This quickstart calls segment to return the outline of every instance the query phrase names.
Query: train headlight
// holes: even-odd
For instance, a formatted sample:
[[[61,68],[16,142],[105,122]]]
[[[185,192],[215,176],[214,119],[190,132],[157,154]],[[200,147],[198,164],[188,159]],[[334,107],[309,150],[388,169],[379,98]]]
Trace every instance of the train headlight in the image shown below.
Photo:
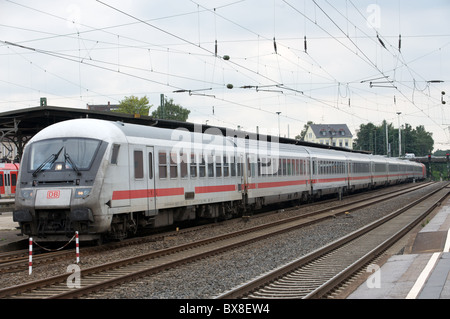
[[[33,190],[21,190],[21,197],[24,199],[29,199],[33,197]]]
[[[88,196],[89,196],[90,192],[91,192],[91,188],[79,188],[75,190],[75,198],[84,198]]]

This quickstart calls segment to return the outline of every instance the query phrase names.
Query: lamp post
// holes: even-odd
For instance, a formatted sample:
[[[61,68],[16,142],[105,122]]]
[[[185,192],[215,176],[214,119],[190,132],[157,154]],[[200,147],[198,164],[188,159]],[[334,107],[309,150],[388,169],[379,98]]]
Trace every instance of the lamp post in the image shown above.
[[[280,116],[281,112],[279,111],[275,113],[278,115],[278,127],[279,135],[278,135],[280,138]]]
[[[399,136],[399,153],[398,157],[401,157],[401,133],[400,120],[400,116],[401,112],[397,112],[398,118],[398,123],[399,127],[398,130],[399,134],[398,132]]]

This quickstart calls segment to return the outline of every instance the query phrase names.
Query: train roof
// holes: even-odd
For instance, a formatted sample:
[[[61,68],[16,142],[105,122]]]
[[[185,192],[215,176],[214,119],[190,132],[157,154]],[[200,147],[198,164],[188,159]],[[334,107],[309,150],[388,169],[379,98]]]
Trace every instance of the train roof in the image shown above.
[[[19,164],[15,163],[0,163],[0,170],[18,170],[19,166]]]

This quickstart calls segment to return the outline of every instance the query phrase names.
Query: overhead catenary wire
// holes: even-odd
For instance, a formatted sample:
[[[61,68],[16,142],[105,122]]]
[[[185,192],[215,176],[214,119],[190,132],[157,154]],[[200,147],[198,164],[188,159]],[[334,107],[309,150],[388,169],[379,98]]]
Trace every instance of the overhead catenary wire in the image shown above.
[[[289,101],[297,100],[304,104],[310,96],[318,100],[309,99],[310,104],[317,104],[319,100],[328,103],[327,107],[336,106],[336,98],[324,97],[322,87],[337,88],[344,83],[348,83],[349,92],[353,95],[355,90],[359,90],[360,86],[355,80],[342,78],[322,60],[315,54],[314,47],[316,43],[313,39],[339,39],[350,48],[352,52],[357,52],[346,40],[348,36],[355,37],[349,34],[353,26],[358,26],[352,19],[344,20],[344,24],[338,23],[344,31],[343,35],[332,32],[321,35],[310,31],[312,24],[316,29],[318,24],[326,30],[330,31],[329,25],[325,25],[322,13],[313,3],[311,12],[306,14],[314,23],[304,17],[305,26],[308,22],[308,32],[301,32],[297,37],[300,41],[294,46],[288,44],[291,39],[295,41],[296,37],[279,34],[279,26],[267,35],[256,30],[252,30],[249,24],[242,23],[233,16],[227,15],[224,11],[213,8],[207,9],[206,5],[198,6],[195,1],[190,1],[196,5],[195,10],[186,10],[175,13],[181,17],[185,14],[190,14],[192,18],[200,18],[203,24],[203,15],[209,15],[220,21],[226,21],[246,31],[242,34],[250,34],[250,37],[241,36],[235,39],[231,38],[226,39],[218,38],[216,31],[212,38],[206,39],[202,30],[201,47],[200,49],[195,37],[193,46],[185,42],[188,46],[181,47],[182,41],[178,40],[163,45],[159,43],[150,43],[149,38],[138,36],[127,36],[120,25],[129,25],[138,26],[142,23],[136,20],[126,21],[118,19],[116,25],[91,27],[83,24],[84,31],[80,29],[71,34],[68,32],[48,34],[48,38],[61,36],[65,33],[68,35],[63,38],[79,40],[79,46],[78,53],[70,52],[71,48],[49,48],[47,51],[60,55],[76,56],[79,69],[83,66],[92,67],[87,62],[114,69],[112,65],[105,64],[113,61],[99,58],[100,50],[116,50],[115,68],[126,71],[132,75],[144,77],[160,82],[165,85],[169,84],[184,90],[195,90],[206,86],[219,88],[224,86],[229,75],[234,72],[238,73],[240,78],[245,77],[250,80],[239,83],[234,82],[235,89],[246,84],[257,85],[284,85],[287,89],[280,90],[284,95],[289,94]],[[166,53],[169,47],[170,57],[166,56],[168,65],[172,66],[176,54],[184,54],[201,62],[205,67],[205,77],[192,74],[187,75],[172,68],[170,72],[157,63],[159,52]],[[234,42],[238,44],[243,43],[253,41],[259,44],[258,54],[255,54],[253,60],[250,56],[232,57],[231,61],[223,62],[220,56],[224,54],[224,44]],[[145,68],[138,64],[126,62],[124,50],[129,48],[142,49],[145,54],[147,63],[151,59],[150,66]],[[412,80],[399,78],[400,90],[407,92],[407,98],[411,98],[411,93],[415,90]],[[364,107],[375,109],[384,102],[380,98],[384,98],[383,94],[372,93],[368,90],[364,91],[374,96]],[[271,64],[267,62],[270,57],[265,50],[266,41],[273,45],[274,39],[277,47],[277,60],[273,59]],[[394,47],[386,40],[386,36],[379,33],[379,38],[386,44],[386,53],[397,54],[397,43]],[[35,48],[47,48],[42,45],[29,45],[26,41],[47,37],[47,36],[31,38],[22,38],[18,41],[10,41],[15,43]],[[353,111],[349,110],[353,117],[358,106],[363,107],[363,101],[356,100],[352,102]],[[378,41],[375,33],[368,36],[358,31],[359,39],[372,39]],[[420,81],[420,77],[413,73],[417,81],[416,87],[423,88],[426,82]],[[38,14],[53,14],[56,19],[55,11],[43,9]],[[109,35],[111,40],[99,38],[97,31]],[[219,70],[221,71],[222,81],[213,76]],[[345,11],[351,9],[352,2],[346,1]],[[415,100],[420,109],[427,108],[419,100]],[[416,35],[401,34],[402,39],[408,39]],[[323,2],[315,1],[329,13],[335,13],[322,6]],[[278,77],[274,70],[284,74],[284,79]],[[178,85],[182,81],[173,81],[185,79],[188,84]],[[157,21],[162,16],[149,19],[145,21]],[[165,75],[169,81],[157,76],[157,74]],[[400,68],[406,63],[402,61],[396,65]],[[320,81],[320,76],[324,83],[314,84]],[[273,11],[274,20],[278,13]],[[82,87],[89,87],[86,81]],[[357,45],[362,45],[363,41],[358,41]],[[245,3],[240,0],[233,3]],[[57,17],[62,21],[66,17]],[[270,95],[261,91],[261,95]],[[183,34],[174,33],[184,38]],[[386,68],[379,68],[386,73]],[[343,104],[337,103],[341,109]],[[394,75],[391,79],[398,80]],[[393,41],[393,36],[387,37]],[[31,55],[33,51],[24,54]],[[168,87],[172,91],[177,89]],[[416,71],[411,67],[411,72]],[[381,50],[381,44],[377,47]],[[241,68],[241,66],[247,67],[247,69]],[[304,80],[308,78],[310,83]],[[429,101],[435,101],[434,97]],[[211,70],[208,75],[207,69]],[[425,90],[423,93],[428,94]],[[156,71],[152,73],[148,71]],[[230,95],[226,99],[230,99]]]

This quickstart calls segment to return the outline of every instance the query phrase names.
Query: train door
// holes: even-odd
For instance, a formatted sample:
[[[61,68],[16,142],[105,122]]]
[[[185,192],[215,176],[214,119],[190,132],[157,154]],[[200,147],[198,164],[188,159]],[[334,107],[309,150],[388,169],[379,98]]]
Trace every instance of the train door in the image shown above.
[[[9,196],[11,193],[10,174],[10,172],[9,171],[5,171],[4,174],[4,194],[7,196]]]
[[[11,171],[10,176],[11,174],[11,195],[14,194],[15,194],[16,190],[17,178],[18,172],[16,171]]]
[[[5,194],[5,189],[4,176],[4,172],[0,172],[0,196]]]
[[[319,175],[318,177],[317,157],[312,157],[310,163],[311,167],[310,168],[310,173],[311,179],[310,183],[311,189],[311,195],[314,195],[315,189],[318,188],[316,185],[318,183]]]
[[[154,163],[153,147],[145,147],[136,145],[130,146],[130,163],[134,163],[130,167],[130,192],[133,206],[137,207],[141,210],[150,211],[154,211],[156,206],[155,201]]]
[[[154,148],[150,146],[146,146],[146,156],[148,172],[147,173],[147,187],[149,195],[148,198],[148,206],[150,211],[156,211],[156,199],[155,178],[155,174],[154,169],[155,171],[154,165],[155,167],[154,156]]]
[[[246,158],[246,163],[244,171],[244,182],[246,186],[247,191],[253,189],[254,187],[254,180],[256,176],[257,159],[255,154],[248,154]]]

